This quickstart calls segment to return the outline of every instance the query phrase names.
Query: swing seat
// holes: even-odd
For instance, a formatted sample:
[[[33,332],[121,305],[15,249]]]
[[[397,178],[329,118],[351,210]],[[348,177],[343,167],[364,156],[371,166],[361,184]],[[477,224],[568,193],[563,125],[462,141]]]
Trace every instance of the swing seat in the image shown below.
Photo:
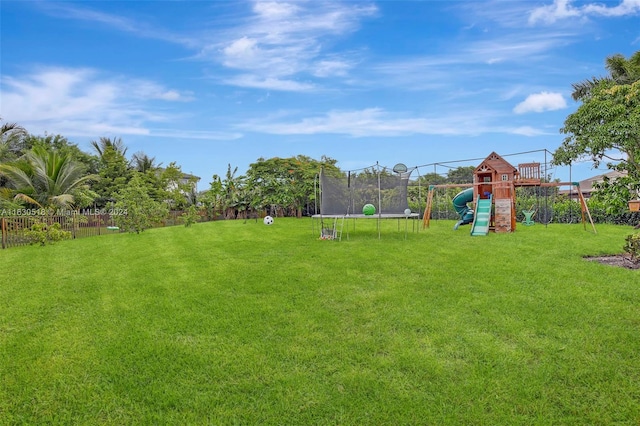
[[[522,213],[524,214],[525,218],[522,223],[527,226],[529,226],[535,224],[535,223],[532,219],[536,212],[536,210],[523,210]]]

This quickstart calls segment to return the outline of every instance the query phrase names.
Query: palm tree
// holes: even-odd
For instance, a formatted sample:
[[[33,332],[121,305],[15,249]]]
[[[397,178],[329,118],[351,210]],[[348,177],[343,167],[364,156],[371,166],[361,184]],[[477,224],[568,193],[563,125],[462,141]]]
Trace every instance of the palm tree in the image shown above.
[[[4,123],[0,128],[0,163],[14,159],[17,148],[23,138],[27,136],[26,130],[22,127],[15,123]]]
[[[225,216],[227,218],[235,218],[235,212],[239,199],[239,194],[243,181],[243,176],[235,176],[239,167],[235,167],[232,172],[230,163],[228,165],[228,169],[226,173],[225,178],[222,182],[224,196]]]
[[[100,137],[98,141],[91,141],[92,145],[97,152],[101,158],[105,152],[108,148],[112,148],[116,152],[125,157],[127,149],[124,144],[121,138],[114,138],[112,139],[108,137]]]
[[[577,101],[583,99],[590,94],[592,89],[603,81],[609,81],[619,85],[630,84],[636,81],[640,80],[640,51],[636,51],[628,60],[622,54],[617,54],[607,57],[606,62],[606,68],[609,72],[609,76],[600,78],[596,77],[572,85],[574,90],[572,94],[572,98]]]
[[[153,171],[159,168],[162,164],[155,164],[155,157],[150,157],[143,152],[138,152],[132,155],[132,159],[133,167],[139,172],[144,173],[148,171]]]
[[[236,214],[235,210],[237,208],[241,198],[240,194],[244,183],[244,176],[236,176],[238,168],[236,166],[233,171],[229,163],[228,168],[224,179],[215,173],[212,178],[211,187],[209,191],[209,196],[213,204],[214,214],[221,213],[227,219],[235,218]]]
[[[19,160],[13,163],[0,164],[0,174],[6,177],[15,199],[44,208],[70,208],[80,203],[85,204],[92,198],[93,194],[88,187],[89,182],[96,179],[96,175],[86,175],[84,167],[79,163],[73,160],[69,154],[61,154],[56,151],[48,151],[41,147],[36,147],[29,151]]]

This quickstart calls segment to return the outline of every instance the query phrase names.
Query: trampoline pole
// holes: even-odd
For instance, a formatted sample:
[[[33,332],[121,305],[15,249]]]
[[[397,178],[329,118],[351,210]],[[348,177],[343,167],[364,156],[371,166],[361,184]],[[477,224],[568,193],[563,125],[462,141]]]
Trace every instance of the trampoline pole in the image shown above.
[[[380,231],[381,222],[380,224],[381,218],[381,190],[380,167],[378,162],[376,162],[377,167],[378,187],[378,220],[377,218],[378,236],[380,240],[381,238],[381,229]]]
[[[348,171],[347,182],[347,192],[348,196],[347,203],[347,209],[346,214],[349,216],[350,212],[354,212],[353,203],[352,191],[350,186],[351,176],[351,171]]]

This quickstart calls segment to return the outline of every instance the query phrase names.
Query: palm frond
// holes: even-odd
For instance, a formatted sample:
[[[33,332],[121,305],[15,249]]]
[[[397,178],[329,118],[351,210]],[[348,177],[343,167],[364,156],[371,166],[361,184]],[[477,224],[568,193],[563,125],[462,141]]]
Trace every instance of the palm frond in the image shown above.
[[[73,195],[69,194],[62,194],[60,195],[54,196],[49,199],[49,203],[50,205],[62,208],[67,208],[72,207],[75,199]]]
[[[43,207],[38,201],[31,197],[23,193],[19,193],[15,195],[14,199],[16,200],[20,200],[26,202],[30,204],[34,204],[40,207],[40,208],[44,208]]]

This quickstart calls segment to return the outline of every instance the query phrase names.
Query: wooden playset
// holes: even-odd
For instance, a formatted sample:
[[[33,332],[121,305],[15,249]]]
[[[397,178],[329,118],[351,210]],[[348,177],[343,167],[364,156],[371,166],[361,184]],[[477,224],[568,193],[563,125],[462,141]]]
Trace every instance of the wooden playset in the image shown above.
[[[423,228],[429,226],[433,196],[433,191],[437,188],[452,187],[467,188],[473,188],[473,195],[471,199],[471,189],[463,190],[459,195],[468,195],[469,199],[463,197],[456,209],[463,219],[457,224],[471,224],[471,235],[485,235],[491,230],[497,233],[506,233],[515,231],[517,222],[516,215],[516,187],[526,186],[535,187],[545,187],[576,186],[580,203],[583,223],[586,228],[587,217],[595,233],[595,227],[585,200],[579,188],[578,182],[543,182],[540,170],[540,163],[522,163],[516,168],[495,152],[491,152],[474,170],[473,183],[463,184],[431,185],[427,196],[427,202],[423,222]],[[466,208],[467,201],[472,204],[474,208]],[[530,212],[529,223],[533,214]]]

